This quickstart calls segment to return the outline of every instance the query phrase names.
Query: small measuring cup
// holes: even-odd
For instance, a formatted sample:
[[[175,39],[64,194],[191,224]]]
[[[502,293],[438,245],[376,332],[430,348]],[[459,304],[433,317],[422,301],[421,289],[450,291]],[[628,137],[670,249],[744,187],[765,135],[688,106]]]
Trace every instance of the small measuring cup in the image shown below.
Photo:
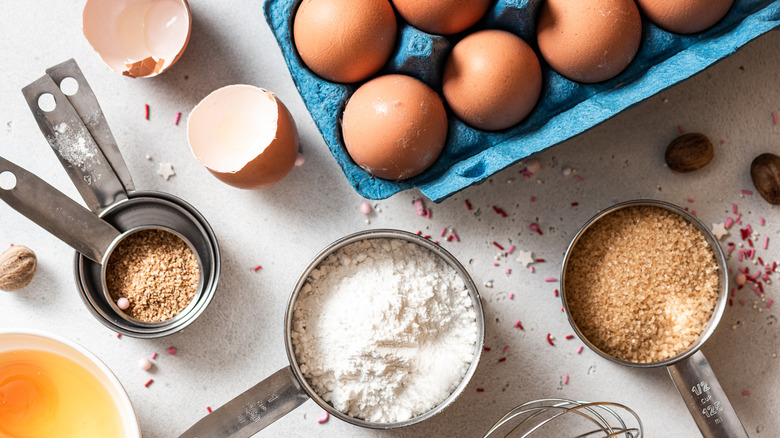
[[[695,217],[679,207],[662,201],[641,199],[616,204],[598,213],[585,224],[574,237],[564,257],[560,285],[561,297],[568,320],[581,340],[592,350],[606,359],[619,364],[639,368],[666,367],[675,385],[685,402],[699,429],[705,438],[731,438],[748,436],[737,415],[700,348],[714,332],[724,313],[728,298],[728,275],[724,254],[717,240],[706,226]],[[719,290],[717,302],[709,321],[697,340],[684,351],[674,357],[661,361],[650,363],[635,363],[619,359],[601,350],[588,340],[579,328],[570,311],[565,288],[567,266],[573,250],[584,233],[602,218],[620,209],[639,206],[649,206],[661,208],[681,216],[697,228],[708,242],[718,266]]]
[[[136,191],[132,179],[94,94],[75,61],[71,59],[46,70],[47,74],[25,87],[22,91],[41,130],[90,210],[86,209],[31,173],[0,157],[0,174],[13,181],[0,189],[0,197],[15,209],[76,249],[74,269],[78,287],[85,305],[98,320],[111,329],[130,336],[145,338],[165,336],[182,329],[194,321],[209,304],[216,290],[220,269],[220,257],[216,238],[206,219],[190,205],[177,197],[165,193],[150,191]],[[196,295],[188,306],[172,318],[160,322],[150,323],[130,317],[116,306],[105,285],[105,266],[114,248],[129,235],[144,229],[161,229],[173,233],[186,242],[198,259],[200,277]]]
[[[478,291],[464,267],[448,252],[440,246],[420,236],[399,230],[379,229],[355,233],[338,240],[327,247],[314,257],[299,278],[288,302],[285,320],[285,345],[290,366],[283,368],[199,421],[179,437],[182,438],[232,437],[241,438],[250,437],[297,407],[310,398],[333,416],[354,425],[376,429],[394,429],[422,422],[439,413],[461,394],[476,370],[484,342],[484,316]],[[296,299],[312,271],[331,254],[350,244],[368,239],[399,239],[416,244],[431,251],[455,270],[464,282],[473,301],[478,331],[477,343],[472,361],[465,375],[456,389],[439,405],[426,413],[408,420],[391,423],[372,422],[349,416],[335,409],[317,394],[304,377],[293,350],[292,337],[293,312]]]

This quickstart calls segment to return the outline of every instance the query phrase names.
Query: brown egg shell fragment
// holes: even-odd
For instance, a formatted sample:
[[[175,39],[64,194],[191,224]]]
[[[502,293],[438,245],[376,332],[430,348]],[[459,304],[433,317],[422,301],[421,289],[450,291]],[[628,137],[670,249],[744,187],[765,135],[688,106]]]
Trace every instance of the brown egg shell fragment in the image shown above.
[[[469,35],[456,44],[446,61],[443,78],[443,93],[446,101],[455,115],[466,123],[479,129],[493,131],[506,129],[520,122],[533,110],[541,94],[542,82],[542,73],[540,63],[533,49],[520,38],[509,32],[498,30],[483,30]]]
[[[546,0],[540,12],[537,27],[537,40],[540,51],[547,62],[556,72],[573,81],[584,83],[595,83],[607,80],[617,75],[629,65],[637,53],[641,40],[642,32],[641,17],[634,0]]]
[[[187,0],[167,0],[163,1],[143,0],[87,0],[82,15],[82,30],[85,37],[104,62],[114,71],[128,77],[152,77],[164,72],[178,61],[188,44],[191,33],[192,21],[192,14]],[[117,38],[117,33],[136,34],[147,27],[148,23],[138,23],[138,26],[128,30],[127,24],[122,21],[124,16],[144,6],[160,8],[162,5],[177,9],[177,17],[186,17],[186,34],[176,36],[166,35],[158,36],[158,44],[162,42],[171,46],[164,49],[145,47],[145,51],[135,46],[133,55],[128,55],[128,46]],[[156,18],[170,16],[156,10]],[[122,26],[122,31],[116,28]]]
[[[388,61],[395,47],[397,32],[397,25],[395,12],[388,0],[303,0],[298,7],[294,18],[292,31],[295,48],[306,66],[316,74],[331,82],[350,83],[365,80],[379,71]]]
[[[491,0],[393,0],[393,4],[401,17],[414,27],[428,33],[443,35],[451,35],[465,30],[476,24],[486,13],[492,2]]]
[[[427,85],[412,77],[396,74],[377,77],[361,86],[348,101],[343,114],[342,129],[345,146],[352,160],[368,173],[380,178],[397,181],[411,178],[423,172],[436,161],[443,150],[447,135],[447,115],[440,97]]]
[[[703,31],[711,27],[721,20],[728,13],[735,0],[636,0],[643,14],[653,23],[659,27],[672,33],[685,34],[691,34]]]

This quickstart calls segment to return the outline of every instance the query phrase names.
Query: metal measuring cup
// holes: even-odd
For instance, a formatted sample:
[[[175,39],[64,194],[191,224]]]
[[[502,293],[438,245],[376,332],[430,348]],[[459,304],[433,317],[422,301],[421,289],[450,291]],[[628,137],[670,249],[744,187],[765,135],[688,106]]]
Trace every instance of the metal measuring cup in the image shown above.
[[[737,415],[700,348],[714,332],[724,313],[728,298],[728,280],[727,267],[722,249],[709,229],[694,216],[677,206],[662,201],[641,199],[616,204],[598,213],[585,224],[574,237],[564,257],[560,285],[561,297],[568,320],[581,340],[592,350],[606,359],[619,364],[639,368],[666,367],[675,385],[686,404],[699,429],[705,438],[747,437],[748,436]],[[661,361],[650,363],[637,363],[621,360],[599,349],[582,333],[573,317],[569,307],[565,288],[567,267],[571,254],[584,233],[602,218],[620,209],[638,206],[648,206],[661,208],[681,216],[697,228],[706,239],[712,251],[718,267],[719,285],[718,299],[710,319],[697,340],[684,351],[674,357]]]
[[[215,235],[203,216],[189,204],[172,195],[150,191],[135,191],[135,187],[95,96],[75,61],[71,59],[47,70],[47,74],[21,90],[41,130],[89,208],[91,212],[32,174],[6,160],[0,161],[0,173],[10,173],[15,179],[14,187],[0,190],[0,197],[17,210],[77,250],[74,266],[75,275],[82,299],[92,314],[102,323],[111,329],[130,336],[148,338],[164,336],[182,329],[191,323],[206,309],[216,290],[220,269],[220,256]],[[195,296],[187,307],[173,317],[164,321],[151,323],[132,318],[118,308],[109,294],[105,282],[105,267],[112,250],[127,236],[144,229],[161,229],[173,233],[186,242],[197,258],[200,271],[199,283]]]
[[[476,370],[484,342],[484,316],[477,288],[467,272],[457,259],[439,245],[417,235],[403,231],[388,229],[378,229],[354,233],[336,241],[317,254],[300,276],[289,299],[285,319],[285,346],[290,366],[283,368],[202,419],[182,434],[180,438],[232,437],[241,438],[250,437],[299,406],[310,398],[331,415],[353,425],[376,429],[394,429],[422,422],[438,414],[455,400],[463,391]],[[293,349],[292,338],[293,313],[296,299],[312,271],[331,254],[350,244],[368,239],[399,239],[418,245],[431,251],[455,270],[464,282],[472,299],[476,317],[478,336],[471,364],[457,388],[441,403],[430,411],[408,420],[391,423],[372,422],[349,416],[335,409],[316,393],[306,380],[300,368]]]

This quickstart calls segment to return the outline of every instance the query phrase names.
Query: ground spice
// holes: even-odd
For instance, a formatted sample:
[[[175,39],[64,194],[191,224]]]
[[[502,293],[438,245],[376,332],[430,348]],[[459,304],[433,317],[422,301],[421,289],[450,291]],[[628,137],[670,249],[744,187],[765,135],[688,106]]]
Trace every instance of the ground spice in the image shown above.
[[[719,283],[717,267],[712,249],[702,233],[682,216],[658,207],[639,206],[620,209],[604,217],[585,232],[574,248],[566,270],[566,297],[573,319],[586,337],[597,347],[613,357],[636,363],[653,363],[674,357],[683,352],[698,339],[713,313],[718,297]]]
[[[160,322],[171,318],[183,310],[193,299],[197,291],[200,274],[197,258],[188,245],[181,238],[165,230],[151,229],[134,233],[125,238],[112,253],[106,269],[106,281],[109,293],[114,301],[124,297],[129,301],[129,307],[123,311],[131,317],[146,322]]]

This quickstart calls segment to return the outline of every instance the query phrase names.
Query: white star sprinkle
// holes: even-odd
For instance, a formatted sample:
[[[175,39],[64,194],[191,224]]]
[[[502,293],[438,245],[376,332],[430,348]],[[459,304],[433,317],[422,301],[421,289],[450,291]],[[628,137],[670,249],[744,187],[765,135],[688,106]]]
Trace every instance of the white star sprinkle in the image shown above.
[[[729,234],[724,225],[724,223],[713,223],[712,228],[712,234],[719,240],[720,240],[725,236]]]
[[[171,163],[161,163],[159,166],[157,173],[164,178],[168,181],[170,177],[175,175],[175,172]]]
[[[522,250],[518,252],[519,257],[518,255],[517,261],[524,265],[526,267],[531,264],[535,262],[535,260],[531,251],[522,251]]]

